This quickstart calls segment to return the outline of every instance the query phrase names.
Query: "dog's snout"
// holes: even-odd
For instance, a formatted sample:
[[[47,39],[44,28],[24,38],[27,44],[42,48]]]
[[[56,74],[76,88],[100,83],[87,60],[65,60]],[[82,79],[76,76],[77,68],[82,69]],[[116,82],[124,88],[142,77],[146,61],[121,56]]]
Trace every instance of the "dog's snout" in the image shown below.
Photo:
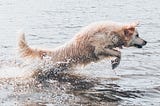
[[[147,43],[147,41],[145,41],[144,40],[143,45],[146,45]]]

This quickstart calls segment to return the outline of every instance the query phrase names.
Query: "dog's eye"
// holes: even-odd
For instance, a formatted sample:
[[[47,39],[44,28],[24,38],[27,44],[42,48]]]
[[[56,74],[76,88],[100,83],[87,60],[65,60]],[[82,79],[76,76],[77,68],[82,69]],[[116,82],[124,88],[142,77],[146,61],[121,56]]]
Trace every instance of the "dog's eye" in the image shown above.
[[[139,37],[139,34],[137,34],[136,37]]]

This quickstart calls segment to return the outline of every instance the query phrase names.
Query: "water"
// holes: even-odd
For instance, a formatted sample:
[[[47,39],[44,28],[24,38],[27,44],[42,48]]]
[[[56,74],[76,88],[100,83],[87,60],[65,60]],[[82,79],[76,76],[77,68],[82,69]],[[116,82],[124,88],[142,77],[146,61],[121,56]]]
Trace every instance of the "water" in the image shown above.
[[[44,105],[48,106],[57,105],[100,105],[111,106],[130,105],[149,106],[151,105],[160,106],[160,63],[159,65],[160,57],[160,39],[159,35],[160,21],[160,13],[159,0],[126,0],[128,1],[122,0],[82,0],[40,0],[36,1],[30,0],[1,0],[0,3],[0,57],[0,106],[27,105]],[[43,65],[36,61],[25,61],[18,57],[17,48],[17,31],[23,29],[26,34],[26,38],[30,45],[41,47],[53,48],[63,44],[63,43],[68,41],[84,26],[96,21],[101,21],[104,20],[109,20],[121,22],[130,22],[138,19],[141,23],[138,29],[141,37],[145,39],[148,43],[143,49],[131,48],[122,49],[122,60],[120,65],[115,71],[111,70],[110,62],[106,60],[99,63],[93,63],[83,68],[80,68],[76,70],[55,76],[45,81],[40,81],[36,78],[31,76],[32,72]],[[41,76],[40,79],[44,76]]]

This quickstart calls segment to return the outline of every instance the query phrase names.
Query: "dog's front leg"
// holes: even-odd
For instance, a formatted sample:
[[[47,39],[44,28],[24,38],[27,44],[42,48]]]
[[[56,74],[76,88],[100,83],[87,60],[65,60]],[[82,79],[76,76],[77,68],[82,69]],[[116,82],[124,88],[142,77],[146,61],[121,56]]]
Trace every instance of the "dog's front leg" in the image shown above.
[[[121,52],[117,50],[115,50],[111,48],[106,48],[100,49],[102,48],[96,48],[95,53],[98,57],[98,58],[102,58],[109,57],[109,56],[112,57],[116,57],[116,59],[112,60],[111,63],[112,65],[112,69],[114,69],[119,65],[121,58]]]
[[[120,64],[121,56],[121,52],[113,49],[105,49],[105,51],[109,56],[116,57],[114,60],[111,60],[112,68],[113,69],[114,69]]]
[[[117,57],[113,60],[111,60],[112,69],[114,69],[120,64],[121,56],[121,52],[116,50],[112,50],[117,53],[114,54],[117,54],[113,56]]]
[[[117,57],[115,58],[117,59],[111,60],[112,68],[113,69],[115,69],[120,63],[121,58]]]

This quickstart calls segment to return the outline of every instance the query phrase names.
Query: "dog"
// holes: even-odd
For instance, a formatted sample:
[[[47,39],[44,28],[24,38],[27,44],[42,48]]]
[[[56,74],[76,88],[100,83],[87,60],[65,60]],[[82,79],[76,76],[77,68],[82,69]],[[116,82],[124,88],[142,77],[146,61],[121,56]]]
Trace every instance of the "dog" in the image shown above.
[[[53,63],[68,63],[68,67],[74,67],[78,65],[84,65],[84,66],[92,62],[97,62],[103,59],[105,59],[111,57],[115,57],[114,60],[111,60],[112,69],[114,69],[119,65],[121,58],[121,52],[115,48],[119,48],[121,49],[124,47],[134,47],[141,48],[148,43],[146,41],[139,37],[137,27],[139,24],[139,22],[134,22],[126,24],[124,24],[116,22],[102,21],[104,22],[99,22],[93,23],[83,28],[76,34],[72,40],[65,44],[52,50],[44,49],[36,49],[29,47],[26,41],[25,42],[25,37],[24,33],[20,33],[20,38],[18,42],[19,47],[19,51],[22,57],[33,58],[38,58],[43,60],[45,56],[47,56],[51,57],[51,61],[53,61]]]

